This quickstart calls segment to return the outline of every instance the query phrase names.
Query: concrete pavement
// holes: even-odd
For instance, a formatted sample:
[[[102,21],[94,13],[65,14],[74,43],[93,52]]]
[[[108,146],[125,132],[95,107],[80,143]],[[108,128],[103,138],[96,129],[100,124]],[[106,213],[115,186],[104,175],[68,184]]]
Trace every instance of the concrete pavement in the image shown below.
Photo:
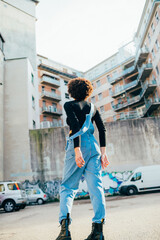
[[[160,192],[156,193],[144,194],[130,197],[116,197],[106,198],[107,217],[107,221],[104,227],[105,240],[160,240]],[[0,210],[0,240],[55,240],[60,230],[58,222],[57,223],[59,208],[59,203],[53,203],[51,204],[47,204],[40,206],[28,206],[23,210],[7,214]],[[92,205],[87,201],[75,201],[73,208],[72,217],[73,221],[71,226],[72,238],[74,240],[84,240],[86,236],[90,233],[91,227],[91,220],[93,216],[93,212]]]

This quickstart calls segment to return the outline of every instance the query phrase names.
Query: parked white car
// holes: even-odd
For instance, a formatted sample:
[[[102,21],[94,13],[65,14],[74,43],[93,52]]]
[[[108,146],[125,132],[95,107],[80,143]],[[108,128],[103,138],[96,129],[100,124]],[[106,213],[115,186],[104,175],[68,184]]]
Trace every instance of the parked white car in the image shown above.
[[[26,195],[25,191],[22,186],[19,182],[7,181],[9,182],[0,182],[0,208],[2,208],[6,211],[4,212],[12,212],[12,211],[21,209],[25,208],[27,201]]]
[[[27,200],[27,204],[32,203],[38,203],[39,205],[45,203],[47,200],[47,195],[39,188],[29,188],[27,189],[26,190]]]
[[[154,165],[150,166],[145,166],[139,167],[132,172],[128,179],[121,184],[119,189],[120,193],[129,195],[133,195],[139,193],[137,192],[151,191],[156,190],[160,190],[160,165]]]

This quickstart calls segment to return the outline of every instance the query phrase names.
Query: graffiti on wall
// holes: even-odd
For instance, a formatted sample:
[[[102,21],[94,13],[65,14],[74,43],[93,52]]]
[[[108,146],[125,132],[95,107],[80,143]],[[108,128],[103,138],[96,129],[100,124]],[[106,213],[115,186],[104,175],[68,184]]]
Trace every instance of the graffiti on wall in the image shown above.
[[[102,172],[102,178],[104,191],[106,195],[112,195],[119,192],[119,187],[122,182],[128,179],[128,178],[132,172],[133,171],[127,171],[123,172],[111,172],[113,173],[106,172]],[[49,198],[53,200],[59,198],[59,194],[61,182],[60,178],[55,180],[49,181],[42,183],[39,181],[35,182],[31,182],[27,180],[24,182],[23,183],[23,187],[26,188],[32,188],[30,187],[36,188],[40,188],[47,194]],[[87,197],[89,194],[87,186],[87,184],[84,177],[82,175],[81,181],[80,179],[79,189],[76,195],[76,199],[77,198]]]

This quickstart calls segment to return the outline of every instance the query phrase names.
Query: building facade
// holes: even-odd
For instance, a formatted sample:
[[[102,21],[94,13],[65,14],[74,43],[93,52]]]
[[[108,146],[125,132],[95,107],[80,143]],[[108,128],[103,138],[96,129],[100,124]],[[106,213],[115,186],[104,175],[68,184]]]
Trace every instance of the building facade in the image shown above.
[[[102,116],[105,121],[112,121],[145,117],[152,117],[160,116],[160,1],[147,0],[146,2],[134,41],[135,45],[135,50],[133,55],[123,61],[121,53],[124,47],[121,48],[117,54],[112,56],[111,59],[117,59],[113,63],[118,62],[117,55],[120,60],[119,64],[115,64],[112,69],[104,73],[104,69],[99,76],[92,77],[93,73],[97,71],[97,66],[96,66],[85,74],[93,83],[94,89],[95,89],[93,95],[90,100],[94,102],[101,112]],[[105,64],[107,60],[99,64],[101,67]]]
[[[29,129],[34,129],[34,123],[39,124],[38,99],[37,71],[36,56],[36,48],[35,25],[36,21],[35,10],[38,1],[32,0],[0,0],[0,14],[1,18],[0,25],[0,83],[3,83],[0,86],[0,166],[0,179],[3,180],[16,179],[18,176],[22,179],[26,179],[26,176],[33,177],[29,175],[31,171],[30,158],[30,152]]]
[[[40,128],[57,127],[66,125],[66,115],[63,106],[66,101],[70,100],[70,97],[67,91],[67,87],[68,81],[76,77],[83,76],[83,73],[62,64],[56,62],[45,57],[39,55],[37,56],[38,68],[38,72],[39,94],[39,106],[40,124]]]

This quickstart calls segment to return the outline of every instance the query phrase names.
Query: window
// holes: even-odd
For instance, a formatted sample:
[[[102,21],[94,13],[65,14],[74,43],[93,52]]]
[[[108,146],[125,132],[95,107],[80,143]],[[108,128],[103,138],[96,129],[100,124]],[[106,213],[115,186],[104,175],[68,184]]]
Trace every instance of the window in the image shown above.
[[[69,99],[69,94],[67,93],[65,93],[65,98]]]
[[[46,106],[46,101],[42,101],[44,102],[41,104],[43,104],[43,108],[47,107]]]
[[[113,109],[114,107],[114,102],[112,100],[111,105]]]
[[[95,96],[93,97],[91,97],[91,102],[94,103],[95,103]]]
[[[155,58],[155,52],[153,48],[152,51],[151,50],[153,58]]]
[[[6,191],[5,190],[5,188],[4,184],[0,184],[0,192]]]
[[[107,75],[107,79],[110,83],[110,77],[111,76]]]
[[[157,65],[156,67],[156,72],[158,76],[159,74],[159,69]]]
[[[153,34],[155,32],[155,28],[153,23],[151,24],[152,32]]]
[[[34,76],[32,72],[31,74],[31,81],[34,86]]]
[[[135,173],[131,180],[132,181],[137,181],[141,179],[141,172],[136,172],[138,173]]]
[[[53,108],[56,113],[57,111],[57,104],[56,103],[52,103]]]
[[[155,15],[156,20],[157,24],[159,21],[159,16],[157,11]]]
[[[96,84],[98,88],[101,84],[99,79],[97,82],[96,80]]]
[[[102,98],[102,93],[99,93],[98,96],[98,100],[101,100]]]
[[[115,86],[115,92],[119,91],[119,90],[121,86],[122,85],[118,84]]]
[[[42,93],[44,93],[45,89],[44,85],[43,87],[42,85]]]
[[[51,89],[51,93],[54,94],[56,93],[56,90],[55,89]]]
[[[101,113],[104,112],[104,106],[102,106],[101,105],[100,110]]]
[[[122,99],[120,97],[118,100],[118,104],[121,104],[122,103]]]
[[[8,189],[11,190],[19,190],[20,188],[18,184],[16,183],[9,183],[11,184],[7,184]]]
[[[156,40],[155,44],[156,48],[157,52],[158,51],[160,47],[159,44],[158,40]]]
[[[36,129],[36,123],[33,119],[33,129]]]
[[[40,194],[41,193],[39,189],[33,189],[33,194]]]
[[[47,117],[45,116],[43,116],[43,121],[46,121],[47,119]]]
[[[112,95],[112,88],[109,88],[109,93],[111,97]]]
[[[68,85],[68,81],[64,80],[64,85]]]
[[[32,95],[32,107],[35,108],[35,99]]]
[[[150,32],[149,34],[148,32],[148,39],[150,43],[151,41]]]

